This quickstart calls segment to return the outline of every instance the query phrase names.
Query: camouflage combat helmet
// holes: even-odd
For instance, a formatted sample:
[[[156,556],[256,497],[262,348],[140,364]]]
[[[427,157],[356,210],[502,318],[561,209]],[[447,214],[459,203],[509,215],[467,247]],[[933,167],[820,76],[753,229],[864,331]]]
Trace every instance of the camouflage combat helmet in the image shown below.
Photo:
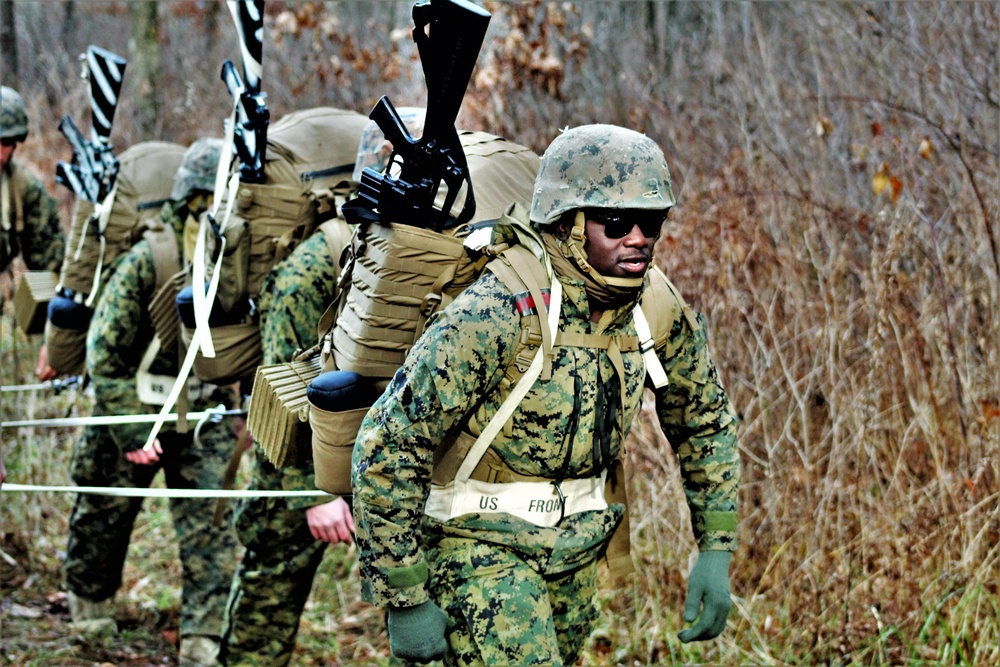
[[[12,138],[22,142],[28,134],[28,119],[23,99],[17,91],[7,86],[1,86],[0,91],[0,138],[7,139]]]
[[[364,168],[371,168],[376,171],[381,172],[385,169],[391,152],[391,148],[382,131],[374,121],[370,120],[363,131],[360,140],[352,179],[359,184]],[[401,107],[396,110],[410,134],[415,138],[419,138],[423,133],[423,128],[426,109],[422,107]]]
[[[665,210],[675,204],[668,167],[663,152],[655,142],[641,133],[613,125],[593,124],[567,130],[554,139],[542,156],[540,171],[536,178],[529,219],[537,226],[555,223],[564,212],[587,207],[627,209]]]
[[[171,198],[176,201],[188,198],[195,191],[214,192],[215,179],[223,143],[221,139],[213,138],[203,138],[192,143],[185,153],[180,166],[175,175]]]

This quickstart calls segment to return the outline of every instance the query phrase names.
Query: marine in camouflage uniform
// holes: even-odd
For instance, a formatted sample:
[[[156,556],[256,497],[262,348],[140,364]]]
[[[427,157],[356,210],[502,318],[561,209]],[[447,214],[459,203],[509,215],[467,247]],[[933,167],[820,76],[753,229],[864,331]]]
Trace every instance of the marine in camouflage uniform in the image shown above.
[[[156,335],[147,309],[156,291],[157,269],[151,244],[143,238],[116,260],[115,268],[97,304],[88,330],[86,364],[95,392],[94,415],[155,414],[159,408],[140,402],[136,378],[142,358]],[[89,427],[74,448],[71,467],[72,479],[81,486],[148,488],[158,470],[163,469],[166,487],[181,489],[219,489],[236,440],[230,419],[202,423],[196,438],[193,430],[183,433],[165,427],[158,435],[162,456],[148,464],[137,464],[125,459],[141,450],[150,430],[149,422]],[[231,511],[219,522],[214,521],[216,499],[170,499],[170,510],[182,560],[181,664],[211,664],[221,634],[225,604],[237,560],[237,542],[231,527]],[[79,493],[72,512],[65,567],[66,583],[73,612],[80,607],[84,621],[93,616],[94,603],[110,599],[121,585],[123,567],[135,519],[143,499]],[[171,201],[163,205],[159,219],[181,239],[186,221],[206,207],[221,144],[219,140],[200,140],[191,145],[178,172]],[[177,377],[180,355],[175,345],[159,350],[148,369],[151,374]],[[231,403],[231,391],[219,388],[190,402],[193,412]],[[186,648],[197,643],[213,646],[211,657],[185,660]]]
[[[0,271],[6,270],[11,261],[20,253],[29,270],[59,270],[63,256],[65,243],[64,232],[59,219],[57,202],[48,193],[38,178],[12,158],[17,144],[26,140],[28,132],[28,119],[22,97],[13,89],[4,85],[0,89],[0,208]]]
[[[447,665],[569,665],[576,661],[599,613],[595,605],[597,563],[627,509],[620,503],[567,515],[550,527],[500,512],[473,512],[442,520],[424,514],[437,447],[459,432],[481,433],[511,389],[502,383],[520,348],[527,293],[515,293],[490,270],[436,315],[362,425],[353,454],[354,502],[364,598],[387,609],[391,649],[400,657],[421,661],[444,656]],[[491,444],[490,455],[515,476],[552,482],[594,477],[613,465],[647,387],[642,352],[559,343],[590,336],[636,337],[633,308],[650,280],[666,280],[658,271],[629,278],[607,278],[588,264],[586,225],[601,212],[654,215],[653,239],[674,200],[663,154],[648,138],[620,127],[597,125],[570,130],[555,140],[543,157],[530,216],[562,286],[561,310],[549,377],[535,383]],[[654,351],[670,382],[654,392],[659,423],[678,455],[700,555],[692,577],[685,620],[691,621],[703,602],[711,625],[681,639],[706,639],[721,633],[729,607],[728,564],[736,539],[739,468],[735,415],[719,379],[699,317],[689,310],[675,319],[664,342]],[[527,212],[515,205],[499,225],[528,226]],[[630,217],[625,224],[619,238],[636,234]],[[644,260],[648,268],[653,238],[646,236]],[[705,596],[705,572],[710,570],[711,600]]]
[[[308,512],[341,511],[349,515],[349,508],[342,499],[317,498],[252,498],[242,500],[236,511],[235,528],[245,551],[228,602],[226,631],[219,659],[226,665],[254,667],[285,666],[291,660],[300,619],[316,572],[332,539],[318,539],[311,530]],[[262,286],[260,303],[263,364],[290,362],[296,352],[314,345],[320,318],[335,294],[339,271],[339,254],[330,250],[325,233],[317,230],[271,270]],[[250,490],[316,490],[309,442],[298,445],[307,449],[297,464],[276,468],[256,446]],[[347,224],[340,221],[339,243],[345,245],[351,237]]]

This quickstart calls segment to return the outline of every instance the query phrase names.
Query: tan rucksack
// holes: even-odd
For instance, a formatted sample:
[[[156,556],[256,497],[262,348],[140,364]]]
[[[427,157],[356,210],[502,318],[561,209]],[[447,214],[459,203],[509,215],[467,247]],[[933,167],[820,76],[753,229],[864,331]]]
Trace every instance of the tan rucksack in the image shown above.
[[[187,148],[173,143],[152,141],[135,144],[118,156],[120,166],[114,187],[100,207],[87,200],[77,199],[55,299],[50,307],[50,320],[46,326],[46,340],[49,364],[59,373],[76,373],[82,369],[85,351],[85,339],[91,313],[104,283],[110,275],[114,260],[138,241],[149,224],[157,220],[160,208],[170,197],[176,172]],[[65,310],[55,323],[52,319],[57,307]]]
[[[298,424],[308,421],[313,430],[312,444],[319,484],[324,484],[323,476],[330,470],[344,471],[343,463],[365,410],[356,409],[345,412],[329,412],[304,400],[309,382],[323,371],[337,369],[357,372],[378,385],[383,385],[402,363],[406,353],[422,331],[427,318],[473,282],[480,274],[487,259],[474,245],[488,242],[491,227],[512,201],[529,201],[540,158],[525,147],[484,132],[459,132],[467,159],[477,205],[475,216],[467,224],[443,233],[402,224],[362,223],[356,230],[339,284],[338,295],[319,325],[318,365],[315,358],[297,361],[293,375],[299,381],[276,386],[291,368],[278,364],[258,369],[248,423],[269,460],[279,466],[293,460]],[[277,410],[270,404],[279,401]]]
[[[343,273],[335,318],[328,318],[329,329],[320,332],[324,339],[324,368],[353,371],[370,378],[388,378],[393,375],[422,331],[428,317],[477,279],[486,259],[467,247],[482,243],[475,230],[482,229],[488,241],[489,228],[512,202],[529,202],[540,162],[539,157],[528,148],[484,132],[461,132],[460,137],[467,159],[476,202],[476,213],[470,222],[443,233],[404,224],[362,224],[352,245],[353,252]]]
[[[218,384],[225,384],[252,377],[262,358],[256,309],[261,286],[267,273],[324,222],[337,216],[339,208],[357,188],[352,176],[360,137],[368,121],[363,114],[325,106],[289,113],[269,127],[265,157],[265,182],[257,184],[239,183],[229,214],[231,193],[227,193],[219,208],[220,237],[214,247],[225,247],[220,257],[216,257],[214,270],[219,273],[216,301],[225,312],[234,314],[224,325],[211,327],[210,332],[216,356],[210,358],[198,352],[194,362],[194,372],[201,379]],[[194,333],[189,321],[182,328],[182,336],[189,343]]]

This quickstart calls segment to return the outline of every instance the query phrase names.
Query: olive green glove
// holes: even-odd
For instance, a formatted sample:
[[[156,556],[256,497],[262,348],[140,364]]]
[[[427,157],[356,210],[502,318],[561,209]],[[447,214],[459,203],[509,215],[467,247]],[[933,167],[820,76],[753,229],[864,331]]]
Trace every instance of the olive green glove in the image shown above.
[[[728,551],[701,551],[689,577],[688,588],[683,615],[684,623],[698,622],[693,626],[680,632],[678,636],[682,642],[701,641],[715,638],[724,630],[729,612],[732,605],[729,587],[729,566],[732,554]]]
[[[387,611],[387,624],[392,655],[400,659],[423,664],[444,658],[447,647],[445,636],[448,619],[448,615],[430,599],[413,607],[389,607]]]

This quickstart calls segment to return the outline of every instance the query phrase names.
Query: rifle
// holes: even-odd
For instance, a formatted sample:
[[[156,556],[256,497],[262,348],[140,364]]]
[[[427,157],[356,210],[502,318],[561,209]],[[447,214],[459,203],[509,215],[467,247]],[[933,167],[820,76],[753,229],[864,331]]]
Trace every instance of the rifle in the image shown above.
[[[264,181],[264,162],[269,111],[265,103],[266,93],[261,92],[263,16],[264,0],[229,0],[228,4],[240,37],[243,80],[238,74],[232,61],[227,60],[223,63],[221,77],[236,104],[237,120],[234,130],[234,148],[240,160],[240,180],[247,183],[259,183]]]
[[[111,190],[118,173],[119,164],[109,140],[114,114],[117,107],[126,60],[110,51],[91,45],[81,57],[84,62],[82,77],[89,81],[92,128],[90,141],[86,140],[69,115],[64,116],[58,127],[73,149],[72,163],[58,162],[56,169],[56,181],[70,188],[76,196],[95,203],[101,202]]]
[[[376,221],[405,221],[441,231],[467,222],[475,213],[475,201],[467,161],[455,127],[455,122],[491,17],[489,13],[466,0],[424,0],[412,6],[413,38],[417,45],[428,90],[424,131],[420,139],[414,139],[409,133],[388,97],[382,96],[369,115],[392,144],[393,151],[383,174],[368,167],[363,171],[356,206],[377,211]],[[450,212],[464,183],[467,189],[462,211],[454,218]],[[438,209],[434,204],[442,182],[447,187],[442,207]]]

